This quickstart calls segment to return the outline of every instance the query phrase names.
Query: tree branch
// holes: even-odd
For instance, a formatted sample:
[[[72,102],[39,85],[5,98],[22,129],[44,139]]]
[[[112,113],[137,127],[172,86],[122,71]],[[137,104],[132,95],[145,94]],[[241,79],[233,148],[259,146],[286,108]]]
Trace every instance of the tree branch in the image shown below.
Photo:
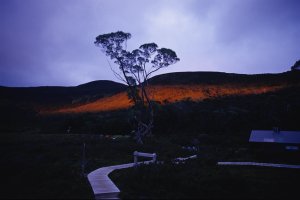
[[[112,67],[108,59],[106,58],[107,61],[111,70],[114,74],[116,78],[120,80],[126,84],[127,84],[126,80],[123,79],[120,74],[115,71]]]

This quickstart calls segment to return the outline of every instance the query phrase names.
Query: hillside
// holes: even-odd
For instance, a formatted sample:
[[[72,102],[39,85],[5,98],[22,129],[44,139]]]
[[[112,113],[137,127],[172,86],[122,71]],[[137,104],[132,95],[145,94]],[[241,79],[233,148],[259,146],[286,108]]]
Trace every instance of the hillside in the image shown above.
[[[0,111],[1,109],[0,118],[0,132],[15,131],[31,130],[36,128],[37,124],[36,120],[38,119],[37,114],[41,109],[56,109],[66,105],[80,105],[83,103],[87,103],[103,97],[112,95],[124,90],[125,86],[119,83],[116,83],[112,81],[96,81],[73,87],[59,87],[55,86],[43,87],[0,87]]]
[[[179,73],[174,73],[159,75],[149,80],[150,84],[148,91],[152,99],[160,104],[172,103],[185,100],[198,101],[206,99],[240,95],[260,94],[275,91],[299,84],[299,73],[288,72],[277,74],[263,74],[255,75],[233,74],[217,72],[181,72]],[[101,98],[95,101],[79,105],[71,105],[53,110],[47,113],[78,113],[91,112],[110,111],[129,108],[132,104],[128,98],[126,92],[124,91],[108,97]]]
[[[30,105],[36,108],[49,106],[54,107],[61,106],[67,104],[85,103],[90,101],[114,94],[121,91],[125,90],[125,85],[111,81],[102,80],[100,81],[95,81],[80,85],[72,87],[49,86],[35,87],[0,87],[0,106],[7,102],[14,104]]]
[[[212,72],[186,72],[165,74],[153,77],[149,88],[150,96],[156,101],[155,108],[155,131],[164,132],[177,132],[181,129],[185,130],[188,126],[192,131],[199,130],[213,130],[217,131],[226,129],[237,130],[253,128],[269,128],[280,121],[283,126],[297,130],[298,125],[297,119],[300,107],[300,72],[295,71],[276,74],[247,75]],[[128,108],[132,105],[127,96],[125,85],[108,81],[96,81],[74,87],[47,87],[25,88],[14,88],[0,87],[0,133],[32,131],[37,132],[64,133],[70,126],[75,133],[95,132],[118,133],[123,134],[131,131]]]

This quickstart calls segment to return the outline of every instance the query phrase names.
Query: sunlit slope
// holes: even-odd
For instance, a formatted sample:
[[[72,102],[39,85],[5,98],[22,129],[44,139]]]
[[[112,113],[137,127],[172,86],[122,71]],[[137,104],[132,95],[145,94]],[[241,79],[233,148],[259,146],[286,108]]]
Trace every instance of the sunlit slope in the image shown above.
[[[278,90],[286,87],[286,85],[264,85],[256,86],[252,85],[244,86],[240,86],[229,84],[224,85],[158,85],[150,86],[148,89],[151,99],[152,99],[162,104],[185,100],[199,101],[210,98],[225,97],[223,96],[238,95],[260,94],[264,93]],[[74,107],[64,108],[52,111],[50,113],[78,113],[89,112],[110,111],[129,108],[132,104],[128,98],[126,92],[122,92],[115,95],[108,97],[102,98],[94,102]]]
[[[42,110],[42,113],[79,113],[90,112],[109,111],[124,109],[130,107],[132,104],[128,98],[126,92],[122,92],[117,94],[110,97],[105,97],[91,103],[87,103],[82,105],[73,107],[74,106],[67,108],[63,108],[52,111],[48,111],[44,112]]]
[[[300,86],[300,72],[296,71],[293,72],[289,71],[284,73],[272,74],[258,74],[254,75],[238,74],[218,72],[181,72],[158,75],[149,80],[150,86],[147,88],[150,94],[151,99],[161,104],[172,103],[185,100],[198,101],[206,99],[225,97],[227,96],[259,94],[276,91],[282,89],[293,86]],[[100,98],[94,101],[83,103],[79,105],[70,104],[56,109],[49,109],[40,112],[45,113],[77,113],[92,112],[111,111],[128,108],[133,105],[128,98],[125,89],[117,93]]]
[[[223,97],[225,96],[236,95],[259,94],[263,93],[277,90],[286,87],[282,85],[272,86],[249,86],[243,87],[231,85],[222,85],[224,86],[216,85],[171,85],[169,86],[152,86],[149,90],[151,97],[156,101],[163,103],[168,103],[166,102],[172,103],[177,101],[188,100],[197,101],[209,98]]]

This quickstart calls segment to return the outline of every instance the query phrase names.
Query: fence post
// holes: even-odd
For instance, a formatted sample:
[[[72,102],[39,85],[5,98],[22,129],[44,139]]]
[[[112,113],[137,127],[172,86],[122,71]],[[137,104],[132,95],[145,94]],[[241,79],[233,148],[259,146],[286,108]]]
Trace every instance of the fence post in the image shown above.
[[[86,145],[87,144],[83,143],[82,154],[82,160],[81,164],[82,176],[85,176],[85,167],[86,160],[85,156],[86,158],[85,153]]]
[[[155,153],[153,153],[153,163],[156,163],[157,158],[157,154]]]

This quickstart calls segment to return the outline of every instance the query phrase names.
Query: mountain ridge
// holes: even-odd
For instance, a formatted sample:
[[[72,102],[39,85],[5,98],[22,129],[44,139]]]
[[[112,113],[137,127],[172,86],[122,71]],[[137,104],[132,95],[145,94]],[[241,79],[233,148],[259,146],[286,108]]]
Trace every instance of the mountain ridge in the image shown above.
[[[252,94],[250,93],[258,94],[283,88],[289,85],[300,84],[300,72],[296,71],[286,71],[288,72],[269,74],[242,74],[219,72],[174,72],[155,76],[148,80],[155,98],[154,100],[160,102],[173,102],[188,99],[195,101],[210,98],[221,97],[225,95]],[[11,106],[19,104],[23,105],[26,104],[38,111],[55,110],[59,113],[65,109],[72,109],[78,107],[83,113],[82,107],[88,107],[87,112],[94,111],[91,109],[95,108],[95,111],[103,111],[128,108],[131,104],[126,93],[126,85],[108,80],[98,80],[75,86],[50,86],[28,87],[0,87],[0,106],[3,108],[8,101]],[[93,103],[94,106],[86,106]]]
[[[47,105],[48,104],[53,104],[53,103],[61,105],[67,103],[78,100],[85,96],[89,96],[95,98],[99,98],[111,95],[124,90],[126,86],[122,84],[113,81],[105,80],[101,80],[97,81],[94,81],[76,86],[48,86],[26,87],[10,87],[0,86],[0,99],[7,99],[15,103],[24,102],[29,102],[35,104]],[[83,98],[82,101],[88,100]]]
[[[235,95],[244,95],[259,94],[276,91],[290,86],[299,84],[300,73],[290,72],[285,72],[277,74],[266,74],[250,75],[216,72],[179,72],[175,73],[164,74],[153,77],[149,81],[148,91],[153,100],[161,104],[172,103],[185,100],[199,101],[210,98],[216,98]],[[127,93],[123,91],[114,95],[100,99],[86,104],[64,107],[53,111],[52,113],[74,113],[95,112],[110,111],[122,109],[126,109],[133,105],[131,101],[127,98]]]

